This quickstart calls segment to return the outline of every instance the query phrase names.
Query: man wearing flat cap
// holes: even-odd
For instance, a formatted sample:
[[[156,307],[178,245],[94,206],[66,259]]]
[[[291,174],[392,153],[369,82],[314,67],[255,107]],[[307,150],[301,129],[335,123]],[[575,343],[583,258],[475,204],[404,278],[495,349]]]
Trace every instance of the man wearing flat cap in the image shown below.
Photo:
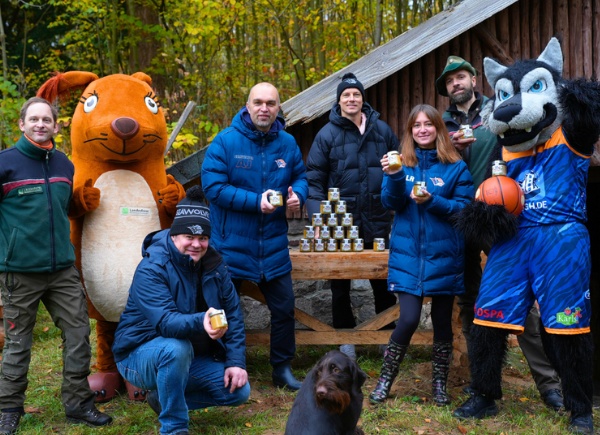
[[[237,406],[247,401],[250,394],[245,358],[245,330],[239,299],[228,270],[220,255],[209,244],[211,233],[210,214],[199,185],[189,189],[186,196],[177,206],[172,228],[149,234],[142,245],[143,258],[136,270],[126,306],[116,331],[113,351],[120,374],[132,384],[149,392],[146,397],[150,406],[156,413],[161,424],[160,434],[188,434],[188,410],[217,406]],[[225,321],[213,327],[209,317],[218,310],[224,311]]]
[[[477,83],[477,70],[467,61],[459,56],[451,55],[447,60],[444,70],[436,82],[436,89],[440,95],[449,97],[450,104],[443,116],[454,146],[460,151],[472,175],[475,186],[479,186],[491,173],[491,164],[496,153],[495,147],[497,140],[496,136],[483,126],[480,113],[489,99],[474,90]],[[518,336],[519,343],[530,367],[534,380],[543,400],[547,406],[557,410],[563,406],[563,402],[559,377],[545,355],[542,345],[539,328],[539,310],[534,305],[527,320],[524,333]],[[474,305],[478,294],[481,277],[481,247],[466,246],[465,255],[465,293],[459,297],[458,302],[461,312],[462,330],[468,344],[470,336],[469,331],[474,319]],[[473,137],[464,137],[464,126],[469,126],[472,131]]]

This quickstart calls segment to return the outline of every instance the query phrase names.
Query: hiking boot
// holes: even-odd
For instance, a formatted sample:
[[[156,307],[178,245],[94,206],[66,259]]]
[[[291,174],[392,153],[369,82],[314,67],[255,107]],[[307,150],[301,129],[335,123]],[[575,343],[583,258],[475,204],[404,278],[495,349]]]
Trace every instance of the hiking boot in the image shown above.
[[[473,418],[479,419],[490,416],[493,416],[497,414],[498,410],[494,400],[486,397],[480,394],[473,394],[466,402],[452,413],[453,416],[460,419]]]
[[[103,426],[110,424],[112,422],[112,418],[108,415],[99,411],[94,407],[87,410],[82,410],[76,413],[66,414],[67,420],[72,423],[76,424],[80,424],[82,423],[92,427]]]
[[[17,411],[15,412],[0,412],[0,435],[14,435],[17,431],[18,427],[22,413]]]
[[[569,432],[576,434],[586,434],[593,435],[594,433],[592,413],[587,415],[575,417],[571,417],[569,425]]]
[[[545,405],[557,412],[564,407],[563,397],[561,391],[557,389],[551,389],[544,392],[541,397]]]

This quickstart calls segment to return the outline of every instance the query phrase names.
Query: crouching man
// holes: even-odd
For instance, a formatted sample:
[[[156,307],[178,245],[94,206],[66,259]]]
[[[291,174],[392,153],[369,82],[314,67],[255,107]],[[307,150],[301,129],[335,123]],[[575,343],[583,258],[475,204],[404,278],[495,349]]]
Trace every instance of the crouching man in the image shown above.
[[[188,434],[188,410],[216,406],[236,406],[248,401],[250,390],[245,362],[245,329],[238,295],[231,281],[228,270],[220,255],[208,245],[211,231],[209,209],[204,205],[201,189],[193,187],[178,205],[176,215],[171,228],[147,235],[142,248],[143,258],[135,273],[126,306],[116,331],[113,351],[119,372],[128,381],[139,388],[150,390],[147,396],[148,403],[158,415],[162,434]],[[216,310],[224,310],[228,326],[214,329],[209,316]]]

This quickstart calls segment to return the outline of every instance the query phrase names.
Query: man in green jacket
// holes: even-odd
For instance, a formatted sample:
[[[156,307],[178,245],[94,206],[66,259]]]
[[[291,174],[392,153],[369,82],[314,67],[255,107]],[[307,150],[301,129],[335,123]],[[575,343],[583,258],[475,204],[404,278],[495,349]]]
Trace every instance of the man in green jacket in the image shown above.
[[[63,369],[62,400],[69,422],[100,426],[110,424],[112,418],[96,409],[88,381],[91,353],[89,338],[90,331],[86,300],[78,272],[74,266],[75,259],[74,248],[70,241],[70,227],[68,215],[72,195],[73,165],[65,155],[56,149],[53,137],[58,131],[57,110],[44,99],[32,98],[23,105],[18,123],[23,134],[15,146],[0,152],[0,289],[4,306],[4,322],[6,337],[0,374],[0,435],[11,435],[16,433],[24,408],[25,397],[33,334],[39,302],[43,302],[57,327],[62,330],[63,348]]]

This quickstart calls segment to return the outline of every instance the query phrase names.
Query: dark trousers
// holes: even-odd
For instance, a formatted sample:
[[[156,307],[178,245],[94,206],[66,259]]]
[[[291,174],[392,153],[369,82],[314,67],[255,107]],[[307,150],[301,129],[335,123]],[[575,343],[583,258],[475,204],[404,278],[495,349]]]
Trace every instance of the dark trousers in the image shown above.
[[[272,366],[290,362],[293,358],[296,350],[295,339],[295,320],[294,315],[295,301],[292,284],[291,273],[277,277],[269,281],[263,280],[256,284],[264,296],[271,315],[270,354],[270,362]],[[233,283],[239,293],[243,279],[232,279]]]
[[[419,324],[422,309],[423,297],[406,293],[398,292],[398,301],[400,305],[400,314],[395,328],[391,336],[391,340],[400,345],[409,345],[411,339]],[[451,342],[453,338],[452,325],[452,313],[454,301],[454,295],[439,295],[437,296],[432,296],[431,317],[434,334],[434,341]]]
[[[0,273],[0,288],[4,305],[4,322],[6,338],[0,375],[0,409],[23,407],[25,400],[25,394],[28,384],[27,376],[30,362],[34,328],[40,301],[44,304],[54,323],[61,331],[63,349],[62,358],[62,372],[63,378],[61,392],[62,402],[67,413],[73,413],[93,408],[94,397],[87,380],[90,370],[91,351],[89,339],[90,329],[85,294],[76,269],[72,267],[53,273]]]
[[[350,293],[351,289],[351,280],[330,280],[332,296],[332,319],[334,328],[354,328],[356,324],[352,308]],[[379,313],[396,304],[396,296],[387,289],[387,280],[369,280],[373,291],[374,298],[375,312]]]

